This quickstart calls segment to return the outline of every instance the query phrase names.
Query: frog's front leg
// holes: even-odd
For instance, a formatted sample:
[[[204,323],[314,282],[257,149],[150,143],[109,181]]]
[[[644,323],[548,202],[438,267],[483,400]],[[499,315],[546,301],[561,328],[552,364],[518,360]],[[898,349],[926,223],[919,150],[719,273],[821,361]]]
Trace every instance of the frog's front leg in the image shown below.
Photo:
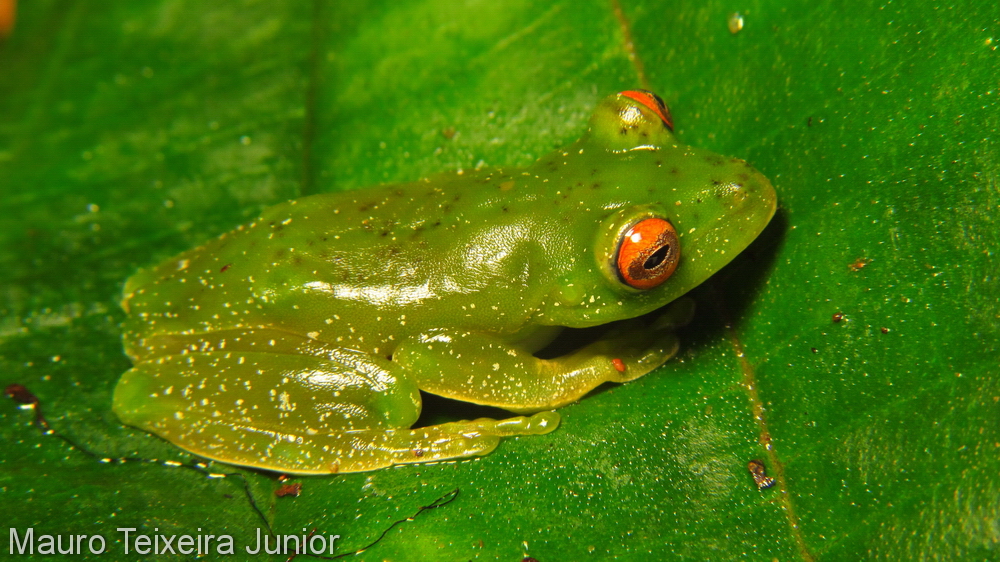
[[[123,422],[157,434],[194,454],[227,463],[298,474],[366,471],[398,464],[428,462],[486,454],[495,448],[501,436],[548,432],[556,427],[558,419],[553,413],[499,420],[485,419],[409,429],[420,413],[420,395],[413,381],[394,375],[390,362],[351,350],[333,349],[326,357],[241,350],[178,353],[141,362],[123,376],[115,390],[114,410]],[[270,337],[264,330],[258,330],[254,337]]]
[[[428,333],[402,343],[393,354],[393,361],[408,372],[407,377],[416,382],[421,390],[449,398],[527,413],[558,408],[577,400],[604,382],[626,382],[642,376],[661,365],[676,353],[679,341],[673,334],[673,328],[688,322],[694,306],[688,301],[673,307],[651,326],[645,326],[638,320],[626,322],[605,337],[565,356],[553,359],[539,359],[527,351],[489,334],[441,330]]]

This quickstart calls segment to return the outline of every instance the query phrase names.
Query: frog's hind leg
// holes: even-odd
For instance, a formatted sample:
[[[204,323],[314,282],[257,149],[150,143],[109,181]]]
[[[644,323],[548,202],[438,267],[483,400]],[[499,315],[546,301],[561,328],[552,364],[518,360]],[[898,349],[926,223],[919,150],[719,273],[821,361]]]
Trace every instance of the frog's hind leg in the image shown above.
[[[498,421],[488,419],[409,429],[420,413],[420,395],[413,381],[392,375],[392,363],[358,352],[341,350],[325,357],[251,351],[217,351],[171,355],[139,363],[121,378],[114,394],[114,410],[124,423],[150,431],[197,455],[227,463],[297,474],[368,471],[397,464],[439,461],[485,454],[495,448],[501,436],[548,432],[556,426],[559,416],[549,413]]]
[[[501,437],[517,435],[546,433],[558,426],[558,413],[544,412],[530,417],[518,417],[502,420],[484,419],[456,422],[414,429],[375,429],[334,432],[329,434],[310,435],[300,431],[281,432],[211,421],[199,424],[197,438],[174,442],[195,454],[223,462],[288,473],[305,474],[321,474],[369,471],[401,464],[425,463],[452,460],[489,454],[497,445]],[[199,444],[212,442],[227,444],[223,452]],[[237,443],[238,453],[232,450]]]

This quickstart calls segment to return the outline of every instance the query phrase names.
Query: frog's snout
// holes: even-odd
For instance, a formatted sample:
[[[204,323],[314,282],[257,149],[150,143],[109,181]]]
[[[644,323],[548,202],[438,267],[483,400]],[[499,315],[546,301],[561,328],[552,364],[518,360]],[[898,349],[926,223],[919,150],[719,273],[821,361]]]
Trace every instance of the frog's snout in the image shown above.
[[[748,185],[744,187],[744,192],[743,196],[752,201],[762,212],[763,221],[761,225],[761,230],[768,223],[775,213],[777,204],[777,198],[775,190],[770,181],[765,176],[748,165],[744,163],[744,165],[751,175],[751,180]]]
[[[776,193],[771,183],[766,177],[744,161],[740,159],[733,158],[731,162],[734,167],[728,181],[721,182],[715,181],[709,189],[712,195],[722,201],[728,201],[727,214],[744,217],[756,224],[758,233],[769,222],[776,209]]]

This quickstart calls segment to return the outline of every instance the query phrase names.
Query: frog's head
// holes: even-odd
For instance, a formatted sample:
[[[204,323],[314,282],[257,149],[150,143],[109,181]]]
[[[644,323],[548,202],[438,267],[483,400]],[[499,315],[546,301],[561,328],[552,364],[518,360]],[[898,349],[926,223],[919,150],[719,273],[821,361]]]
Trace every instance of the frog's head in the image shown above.
[[[563,159],[576,159],[575,172],[562,178],[573,183],[573,194],[579,198],[567,235],[575,239],[587,255],[568,266],[550,293],[541,316],[543,323],[574,327],[585,327],[638,316],[669,303],[707,279],[736,256],[760,234],[775,212],[776,195],[769,181],[744,161],[681,145],[673,136],[670,113],[661,99],[649,91],[626,91],[605,98],[595,109],[587,135],[558,154]]]

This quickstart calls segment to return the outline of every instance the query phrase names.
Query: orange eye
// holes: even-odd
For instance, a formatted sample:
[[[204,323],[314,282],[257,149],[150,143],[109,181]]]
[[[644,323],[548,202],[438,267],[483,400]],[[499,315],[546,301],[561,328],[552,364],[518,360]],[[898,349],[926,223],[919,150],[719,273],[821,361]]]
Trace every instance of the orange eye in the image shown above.
[[[620,94],[642,104],[657,114],[657,115],[668,129],[673,130],[672,118],[668,108],[662,99],[654,93],[646,90],[632,90],[620,92]]]
[[[671,276],[678,265],[680,254],[679,242],[674,228],[669,221],[659,218],[646,218],[636,223],[624,234],[619,242],[617,257],[617,272],[623,282],[636,289],[650,289],[659,285]]]

